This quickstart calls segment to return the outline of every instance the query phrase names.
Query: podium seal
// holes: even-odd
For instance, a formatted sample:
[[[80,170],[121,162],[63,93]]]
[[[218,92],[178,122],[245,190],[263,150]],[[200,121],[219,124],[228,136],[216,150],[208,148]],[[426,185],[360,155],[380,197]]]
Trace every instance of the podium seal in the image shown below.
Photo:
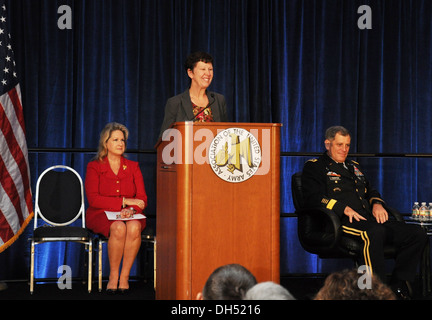
[[[209,163],[214,173],[220,178],[228,182],[235,183],[244,182],[253,176],[257,171],[262,160],[261,147],[256,137],[245,129],[237,128],[228,128],[218,133],[212,141],[209,150]]]

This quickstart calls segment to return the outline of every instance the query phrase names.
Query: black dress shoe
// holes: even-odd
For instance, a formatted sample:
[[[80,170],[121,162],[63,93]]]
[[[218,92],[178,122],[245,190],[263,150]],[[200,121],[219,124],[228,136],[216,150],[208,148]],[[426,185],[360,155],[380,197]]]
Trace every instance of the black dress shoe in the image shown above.
[[[412,298],[413,292],[410,284],[406,281],[399,281],[390,286],[395,295],[398,300],[411,300]]]
[[[106,289],[106,293],[109,295],[115,295],[117,293],[117,289]]]
[[[119,288],[118,290],[119,294],[122,294],[123,295],[128,293],[129,292],[129,288]]]
[[[396,288],[394,291],[395,294],[397,299],[400,300],[411,300],[411,295],[407,292],[409,291],[402,289],[404,288]]]

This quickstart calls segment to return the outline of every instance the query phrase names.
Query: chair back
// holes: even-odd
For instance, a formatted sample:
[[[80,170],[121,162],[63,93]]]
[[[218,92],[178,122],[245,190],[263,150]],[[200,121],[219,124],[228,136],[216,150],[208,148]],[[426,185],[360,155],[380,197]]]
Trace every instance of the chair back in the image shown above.
[[[294,207],[295,207],[296,211],[299,210],[304,207],[304,202],[302,184],[301,182],[302,172],[298,172],[294,174],[293,173],[291,181],[292,195]]]
[[[64,226],[69,225],[79,218],[82,218],[82,227],[85,228],[84,207],[84,196],[83,183],[79,174],[73,169],[67,166],[61,165],[57,165],[48,168],[39,176],[36,187],[34,228],[37,229],[37,222],[38,216],[47,223],[54,226]]]

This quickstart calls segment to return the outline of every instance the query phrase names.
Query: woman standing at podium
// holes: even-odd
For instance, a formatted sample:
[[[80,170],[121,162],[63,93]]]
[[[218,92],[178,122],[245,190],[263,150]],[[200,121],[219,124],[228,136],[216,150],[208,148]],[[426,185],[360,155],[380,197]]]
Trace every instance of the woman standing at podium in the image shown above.
[[[223,95],[213,92],[207,90],[213,79],[213,60],[212,56],[204,52],[195,52],[188,56],[184,65],[187,74],[190,79],[190,87],[184,92],[168,99],[165,108],[164,119],[161,128],[159,137],[161,137],[165,130],[169,128],[172,123],[186,121],[211,122],[224,122],[228,121],[225,98]]]
[[[119,212],[119,218],[133,218],[134,214],[141,213],[147,204],[147,196],[145,190],[143,178],[138,162],[129,160],[124,157],[128,135],[128,130],[124,125],[116,123],[108,123],[101,132],[97,157],[88,164],[85,181],[85,188],[89,206],[86,212],[86,226],[96,234],[101,234],[108,238],[108,255],[110,266],[109,281],[107,285],[107,292],[111,294],[116,292],[125,293],[129,288],[128,278],[131,268],[141,245],[141,233],[146,225],[146,219],[122,220],[109,220],[105,211]],[[123,259],[121,274],[119,273],[120,263]]]

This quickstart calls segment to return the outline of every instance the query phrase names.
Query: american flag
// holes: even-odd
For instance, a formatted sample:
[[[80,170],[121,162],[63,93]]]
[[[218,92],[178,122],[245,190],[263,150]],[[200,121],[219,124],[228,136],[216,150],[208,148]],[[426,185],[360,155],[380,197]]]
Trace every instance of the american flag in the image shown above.
[[[0,0],[0,253],[9,247],[19,236],[33,217],[33,209],[30,182],[30,176],[23,109],[21,102],[21,94],[19,82],[15,69],[15,64],[11,41],[7,26],[7,19],[5,1]]]

